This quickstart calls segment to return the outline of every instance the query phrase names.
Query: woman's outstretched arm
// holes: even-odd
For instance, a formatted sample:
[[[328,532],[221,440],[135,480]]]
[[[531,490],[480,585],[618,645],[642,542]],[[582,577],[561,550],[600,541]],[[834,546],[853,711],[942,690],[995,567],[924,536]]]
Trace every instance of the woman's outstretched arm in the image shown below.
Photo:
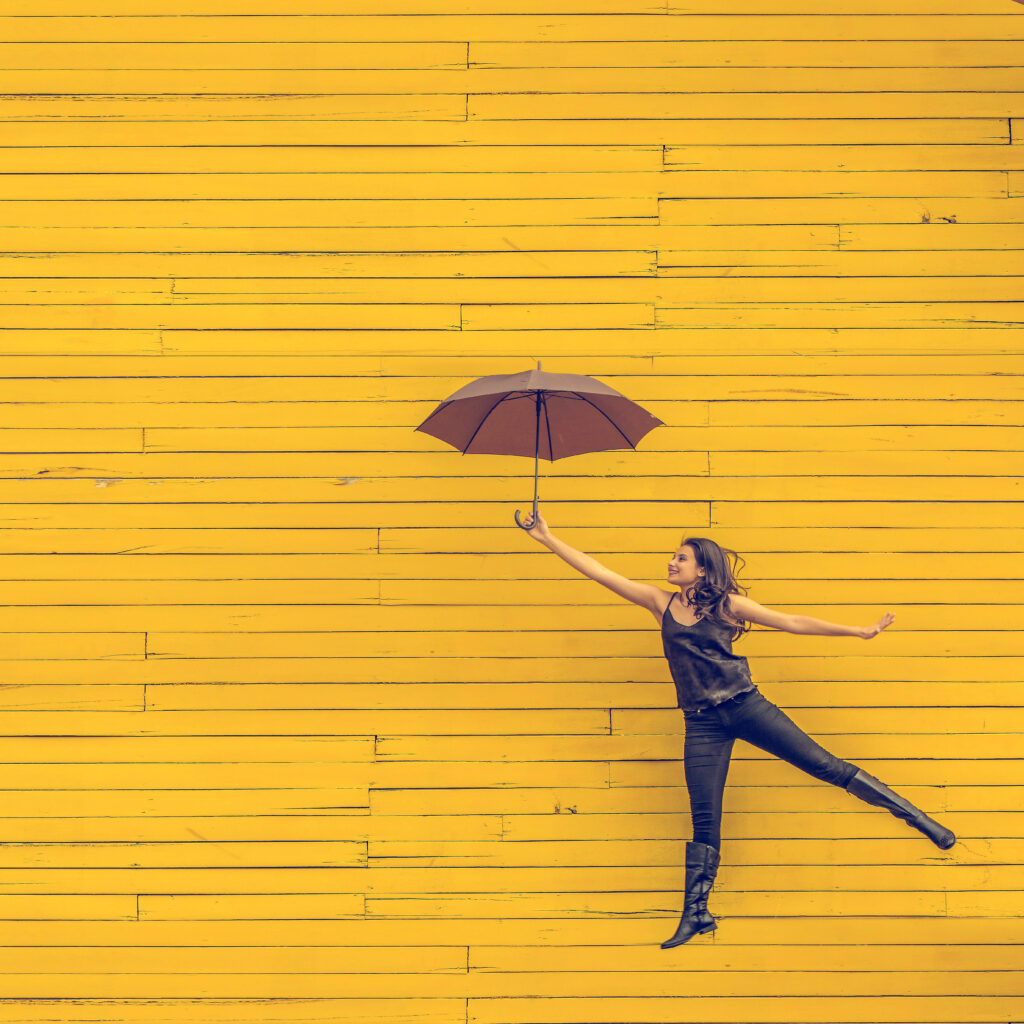
[[[574,548],[552,534],[543,516],[539,514],[534,524],[532,511],[524,519],[524,524],[528,529],[529,535],[553,552],[569,565],[584,575],[604,586],[619,596],[650,610],[659,620],[670,595],[652,585],[633,581],[609,569],[592,557]]]
[[[731,594],[729,600],[730,611],[735,618],[795,634],[837,636],[854,636],[869,640],[876,636],[894,621],[894,615],[888,611],[872,626],[854,626],[838,624],[808,616],[787,614],[765,607],[742,595]]]

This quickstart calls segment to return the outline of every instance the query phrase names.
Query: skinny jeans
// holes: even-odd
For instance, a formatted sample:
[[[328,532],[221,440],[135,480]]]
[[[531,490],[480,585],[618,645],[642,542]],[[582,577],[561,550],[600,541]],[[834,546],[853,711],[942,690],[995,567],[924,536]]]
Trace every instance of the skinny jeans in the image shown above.
[[[724,788],[735,738],[739,738],[784,760],[817,779],[845,789],[858,770],[857,766],[835,757],[805,733],[781,710],[756,690],[750,690],[720,704],[698,711],[685,711],[684,771],[691,805],[694,841],[719,849],[721,842],[721,824]]]

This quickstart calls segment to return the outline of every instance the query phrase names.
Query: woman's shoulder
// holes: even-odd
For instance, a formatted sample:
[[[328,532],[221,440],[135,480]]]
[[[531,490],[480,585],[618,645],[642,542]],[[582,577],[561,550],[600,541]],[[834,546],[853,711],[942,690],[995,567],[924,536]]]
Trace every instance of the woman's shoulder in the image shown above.
[[[676,594],[675,592],[668,592],[655,587],[653,599],[654,604],[651,610],[655,617],[659,622],[663,619],[667,608]]]

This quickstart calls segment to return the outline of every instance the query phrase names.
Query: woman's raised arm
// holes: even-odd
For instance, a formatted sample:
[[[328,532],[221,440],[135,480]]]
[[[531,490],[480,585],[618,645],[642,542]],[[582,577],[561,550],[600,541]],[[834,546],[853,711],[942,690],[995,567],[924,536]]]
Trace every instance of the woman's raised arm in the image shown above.
[[[874,625],[865,627],[837,624],[808,616],[788,614],[765,607],[742,595],[731,594],[729,600],[730,612],[735,618],[795,634],[835,636],[854,636],[864,639],[872,639],[894,622],[895,615],[887,611]]]
[[[654,585],[633,581],[609,569],[592,557],[574,548],[553,535],[540,512],[534,524],[532,511],[523,519],[529,535],[542,544],[579,572],[610,590],[617,595],[651,611],[659,621],[670,596]]]

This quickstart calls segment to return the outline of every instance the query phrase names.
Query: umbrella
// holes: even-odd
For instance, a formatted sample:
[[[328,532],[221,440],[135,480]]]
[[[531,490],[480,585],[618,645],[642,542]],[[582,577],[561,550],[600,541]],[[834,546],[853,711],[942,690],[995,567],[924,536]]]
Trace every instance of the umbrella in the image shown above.
[[[596,451],[635,449],[638,441],[662,421],[602,382],[585,375],[546,373],[539,368],[514,374],[481,377],[448,397],[416,428],[452,445],[464,454],[499,454],[535,457],[534,523],[538,512],[539,459],[551,460]],[[520,511],[514,512],[517,525],[527,530],[520,519]]]

